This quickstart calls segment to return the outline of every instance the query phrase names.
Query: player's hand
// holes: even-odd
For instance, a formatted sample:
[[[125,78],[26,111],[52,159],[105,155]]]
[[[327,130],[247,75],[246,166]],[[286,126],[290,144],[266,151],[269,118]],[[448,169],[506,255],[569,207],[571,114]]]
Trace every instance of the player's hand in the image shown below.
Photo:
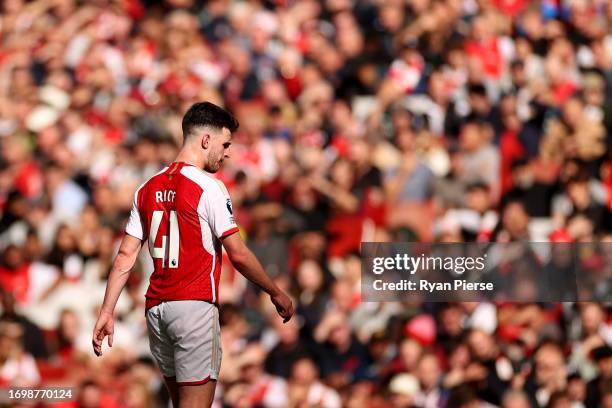
[[[281,293],[275,296],[271,296],[271,300],[276,308],[277,312],[283,319],[283,323],[288,322],[291,318],[294,312],[294,308],[293,304],[291,300],[285,293],[281,292]]]
[[[94,352],[97,356],[102,356],[102,344],[105,337],[108,336],[108,346],[112,347],[113,342],[114,326],[114,321],[113,317],[111,313],[105,311],[101,311],[100,315],[96,323],[93,333],[92,343]]]

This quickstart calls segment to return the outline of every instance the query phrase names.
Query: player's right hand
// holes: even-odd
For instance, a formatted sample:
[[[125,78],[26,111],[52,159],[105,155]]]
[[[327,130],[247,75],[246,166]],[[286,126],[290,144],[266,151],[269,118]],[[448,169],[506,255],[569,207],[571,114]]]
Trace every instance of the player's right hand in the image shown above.
[[[283,323],[288,322],[291,318],[294,312],[294,308],[293,304],[291,300],[285,293],[281,292],[280,294],[270,297],[272,302],[276,308],[277,312],[283,319]]]
[[[114,326],[114,322],[113,315],[108,312],[102,311],[98,319],[94,328],[92,342],[94,353],[98,356],[102,356],[102,344],[105,337],[108,336],[108,344],[111,348],[113,343]]]

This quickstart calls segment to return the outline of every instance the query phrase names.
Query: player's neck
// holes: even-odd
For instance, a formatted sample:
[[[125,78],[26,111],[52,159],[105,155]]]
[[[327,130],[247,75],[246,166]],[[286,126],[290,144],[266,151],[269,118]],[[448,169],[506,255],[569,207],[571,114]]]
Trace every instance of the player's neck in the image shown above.
[[[201,170],[204,166],[203,159],[198,156],[200,156],[184,146],[179,152],[176,158],[175,157],[175,162],[184,162],[195,166]]]

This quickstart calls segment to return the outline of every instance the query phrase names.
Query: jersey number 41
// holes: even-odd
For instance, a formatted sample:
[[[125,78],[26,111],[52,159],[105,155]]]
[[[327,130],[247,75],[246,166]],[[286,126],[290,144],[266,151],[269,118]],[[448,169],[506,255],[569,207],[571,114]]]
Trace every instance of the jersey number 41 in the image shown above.
[[[169,214],[167,227],[168,235],[162,236],[161,247],[155,247],[155,243],[157,239],[158,231],[166,213],[163,211],[157,210],[152,212],[151,227],[149,237],[149,251],[153,259],[157,258],[162,260],[162,268],[178,268],[179,264],[179,231],[178,220],[176,211],[170,211]]]

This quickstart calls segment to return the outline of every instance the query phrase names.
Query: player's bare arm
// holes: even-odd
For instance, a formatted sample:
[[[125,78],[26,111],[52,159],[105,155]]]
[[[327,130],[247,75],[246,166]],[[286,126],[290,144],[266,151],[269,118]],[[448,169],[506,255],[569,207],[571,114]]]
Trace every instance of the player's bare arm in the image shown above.
[[[108,336],[108,346],[112,348],[113,339],[114,325],[113,312],[120,294],[124,287],[128,279],[130,271],[133,267],[142,245],[142,241],[136,237],[126,234],[123,239],[117,255],[115,259],[109,276],[104,299],[97,322],[94,328],[92,339],[92,343],[95,354],[98,356],[102,356],[102,344],[105,337]]]
[[[246,246],[239,234],[235,233],[224,238],[222,242],[234,267],[236,267],[240,273],[267,293],[275,306],[278,313],[283,319],[285,323],[290,320],[294,312],[293,304],[291,300],[273,281],[266,273],[260,263],[253,254]]]

